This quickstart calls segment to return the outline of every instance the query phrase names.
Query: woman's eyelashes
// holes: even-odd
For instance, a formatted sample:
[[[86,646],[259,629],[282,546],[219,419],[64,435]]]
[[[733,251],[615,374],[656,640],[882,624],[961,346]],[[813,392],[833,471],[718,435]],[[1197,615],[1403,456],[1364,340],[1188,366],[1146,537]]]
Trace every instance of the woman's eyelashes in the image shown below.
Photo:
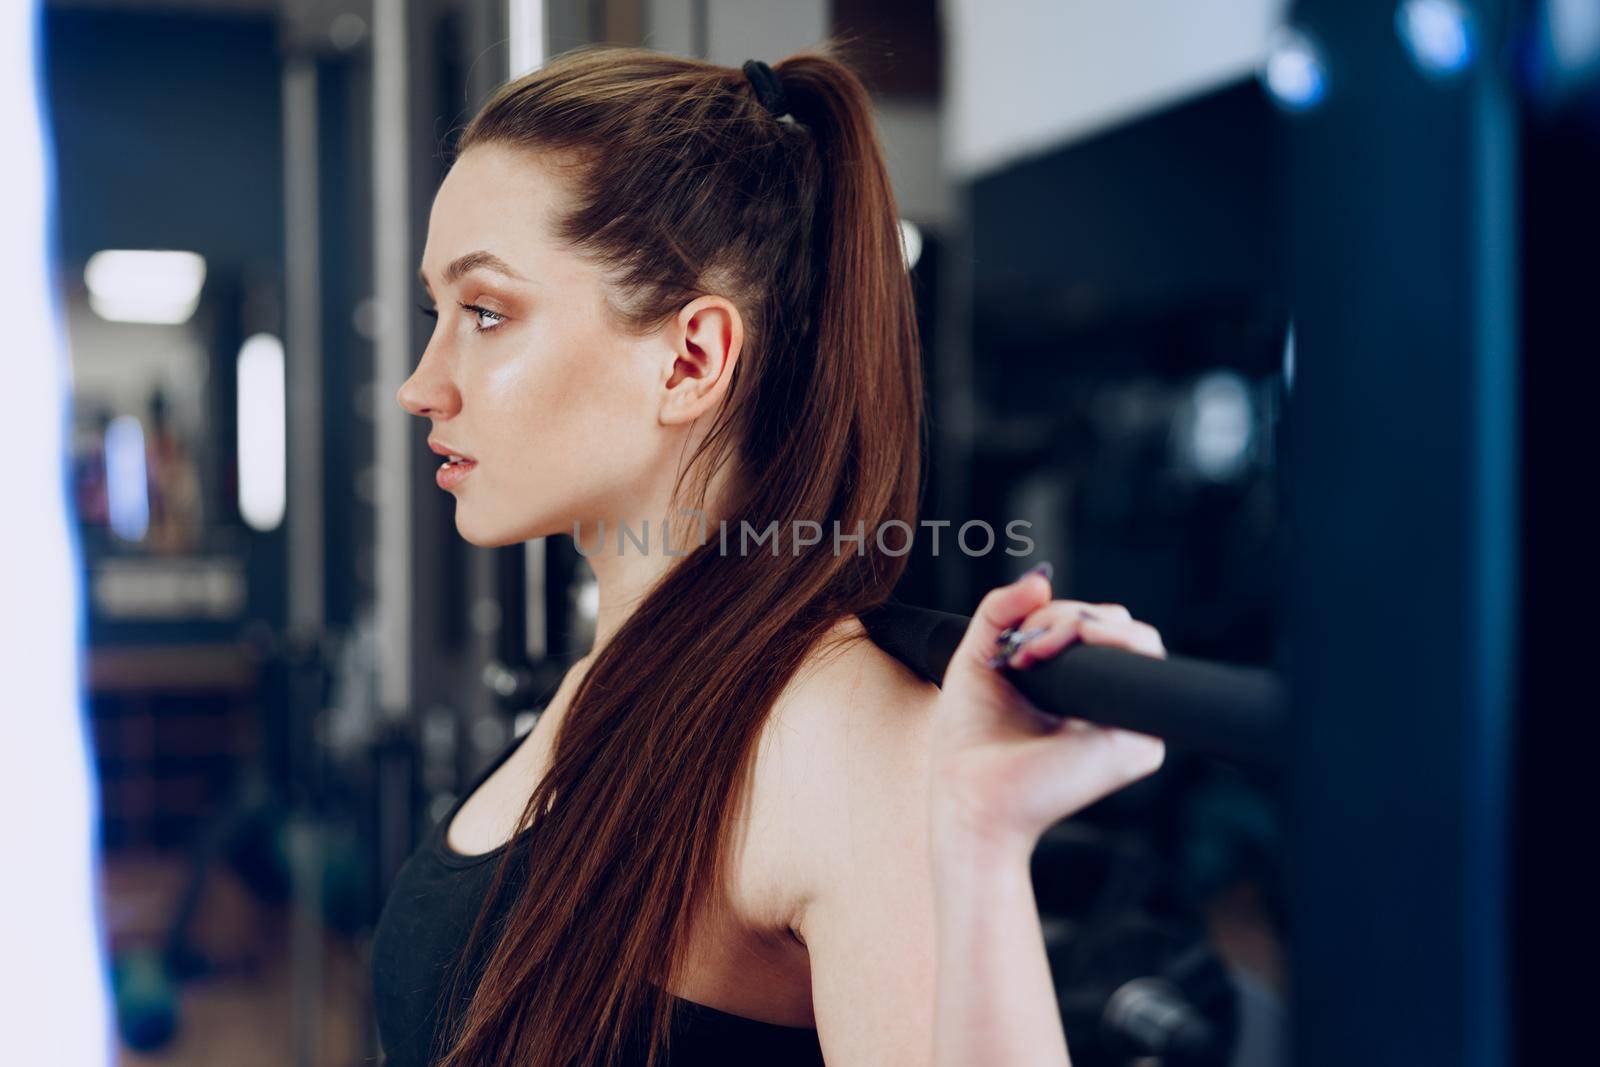
[[[469,313],[476,317],[475,330],[480,333],[487,332],[495,328],[505,321],[505,316],[480,306],[461,302],[460,306]]]
[[[480,333],[490,332],[506,320],[506,316],[478,305],[459,301],[458,305],[461,309],[474,317],[474,331]],[[437,320],[439,315],[438,309],[419,302],[418,310],[430,318]]]

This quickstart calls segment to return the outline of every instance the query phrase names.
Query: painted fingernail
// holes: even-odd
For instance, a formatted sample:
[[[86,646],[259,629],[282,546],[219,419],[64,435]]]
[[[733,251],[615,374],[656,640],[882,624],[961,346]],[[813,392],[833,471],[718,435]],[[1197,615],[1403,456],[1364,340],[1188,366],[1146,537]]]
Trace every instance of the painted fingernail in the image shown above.
[[[1010,628],[1002,634],[1003,640],[997,640],[998,649],[988,662],[989,666],[997,668],[1007,662],[1016,652],[1030,641],[1048,632],[1048,627],[1038,626],[1019,630]]]
[[[1026,571],[1022,577],[1025,578],[1037,574],[1042,575],[1048,583],[1053,578],[1053,568],[1050,562],[1044,561]]]

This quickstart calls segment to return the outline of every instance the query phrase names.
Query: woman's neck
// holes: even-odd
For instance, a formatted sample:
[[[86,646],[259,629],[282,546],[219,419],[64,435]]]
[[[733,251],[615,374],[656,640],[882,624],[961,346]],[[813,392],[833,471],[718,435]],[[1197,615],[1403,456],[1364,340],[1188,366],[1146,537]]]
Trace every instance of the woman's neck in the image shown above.
[[[618,523],[606,522],[603,529],[582,530],[581,547],[597,579],[599,597],[593,652],[598,652],[622,626],[658,582],[679,561],[702,543],[718,543],[719,522],[728,516],[732,488],[727,478],[718,477],[707,487],[702,503],[691,510],[685,505],[657,507],[660,517],[648,522],[648,530],[641,530],[642,519],[628,523],[633,539],[643,535],[648,550],[641,550],[636,541],[623,535]]]

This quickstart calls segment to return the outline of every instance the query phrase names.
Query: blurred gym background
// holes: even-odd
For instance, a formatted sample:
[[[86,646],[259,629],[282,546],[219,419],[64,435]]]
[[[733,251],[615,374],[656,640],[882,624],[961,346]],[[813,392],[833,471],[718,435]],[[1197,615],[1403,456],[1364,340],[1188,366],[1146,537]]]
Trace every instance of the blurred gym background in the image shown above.
[[[934,446],[925,517],[953,522],[1025,520],[1061,596],[1125,603],[1179,652],[1251,665],[1285,665],[1291,581],[1285,417],[1295,385],[1300,283],[1359,307],[1330,272],[1365,268],[1352,259],[1310,278],[1292,236],[1349,226],[1453,267],[1414,278],[1418,313],[1456,305],[1459,273],[1496,260],[1476,236],[1442,250],[1420,226],[1377,210],[1387,194],[1359,162],[1383,153],[1442,182],[1414,194],[1463,213],[1486,197],[1562,257],[1597,143],[1591,81],[1600,42],[1597,5],[1149,0],[1070,3],[868,0],[47,0],[41,17],[45,123],[55,149],[60,295],[72,357],[74,493],[85,590],[88,708],[101,808],[102,893],[122,1064],[349,1065],[376,1058],[365,967],[368,937],[392,873],[466,782],[522,729],[593,634],[594,585],[568,538],[484,551],[460,540],[417,424],[392,399],[426,341],[415,274],[431,199],[462,125],[497,84],[568,48],[593,41],[646,46],[735,65],[845,34],[877,101],[918,295]],[[1159,775],[1054,830],[1035,855],[1035,878],[1075,1064],[1288,1064],[1291,898],[1285,831],[1292,784],[1281,774],[1174,752]],[[950,551],[917,551],[900,599],[960,613],[1028,561]],[[1163,1062],[1111,1008],[1142,990],[1193,1021]],[[1372,110],[1334,132],[1310,133],[1328,95],[1357,88],[1395,98],[1394,128]],[[1547,194],[1480,185],[1511,151]],[[1364,981],[1326,951],[1338,932],[1317,926],[1309,944],[1330,983]],[[1332,777],[1310,774],[1329,791],[1301,825],[1314,828],[1343,802]],[[1489,1021],[1487,1059],[1415,1056],[1407,1062],[1495,1062],[1505,1034]],[[1474,155],[1472,129],[1521,132]],[[1430,416],[1399,399],[1372,418]],[[1438,994],[1455,1022],[1477,1001]],[[1453,961],[1468,976],[1505,958]],[[1373,770],[1375,806],[1392,770]],[[1462,152],[1485,167],[1455,175]]]

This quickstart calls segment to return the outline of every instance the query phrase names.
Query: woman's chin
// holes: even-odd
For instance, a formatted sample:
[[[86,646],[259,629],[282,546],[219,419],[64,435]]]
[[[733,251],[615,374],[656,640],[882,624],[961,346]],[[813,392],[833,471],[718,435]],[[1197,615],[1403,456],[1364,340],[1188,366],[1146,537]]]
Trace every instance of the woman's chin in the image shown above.
[[[463,506],[458,500],[455,516],[457,533],[465,540],[476,547],[491,548],[500,547],[518,542],[526,539],[508,528],[499,524],[485,522],[481,519],[470,514],[470,509]]]
[[[458,534],[472,545],[484,548],[498,548],[523,542],[547,535],[553,531],[545,529],[542,524],[530,523],[525,519],[520,522],[497,521],[478,514],[458,497],[455,512],[455,523]]]

